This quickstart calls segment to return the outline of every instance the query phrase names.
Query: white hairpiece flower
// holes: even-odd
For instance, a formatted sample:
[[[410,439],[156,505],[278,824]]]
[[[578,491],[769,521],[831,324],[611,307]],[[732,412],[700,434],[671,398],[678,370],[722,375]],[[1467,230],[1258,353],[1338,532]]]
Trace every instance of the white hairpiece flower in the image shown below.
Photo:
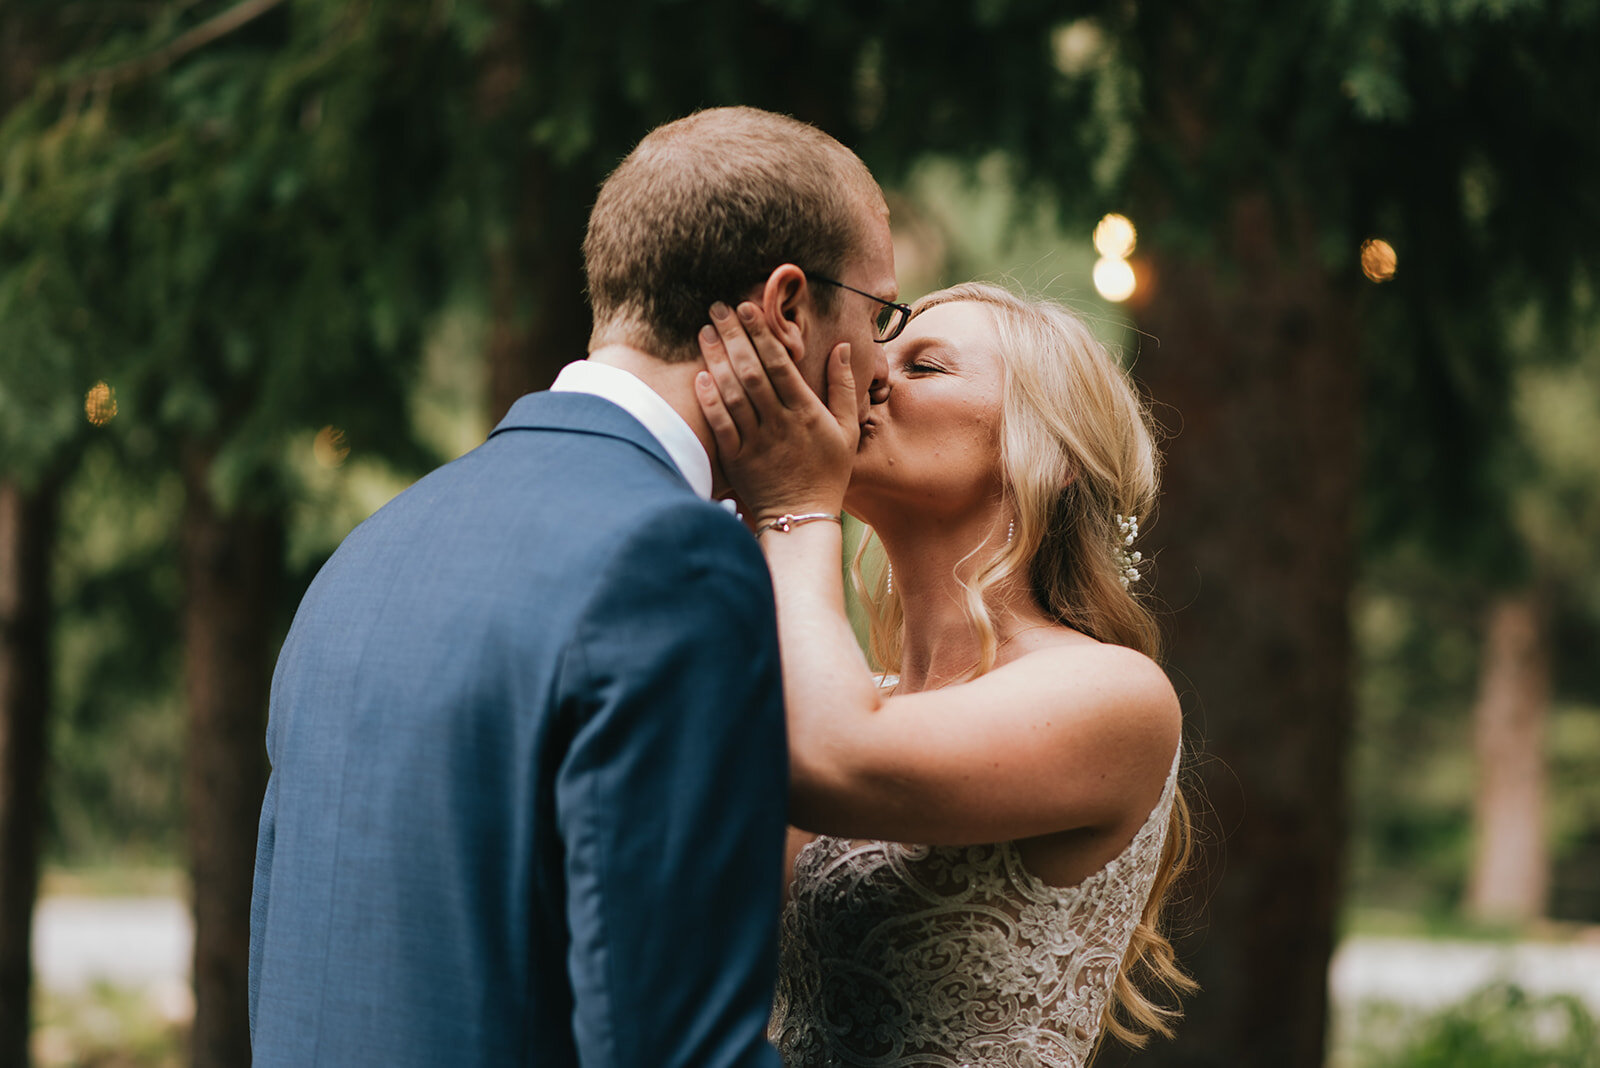
[[[1117,562],[1120,581],[1125,590],[1142,578],[1138,565],[1142,562],[1142,552],[1129,550],[1139,535],[1138,517],[1117,515],[1116,517],[1120,539],[1112,548]]]

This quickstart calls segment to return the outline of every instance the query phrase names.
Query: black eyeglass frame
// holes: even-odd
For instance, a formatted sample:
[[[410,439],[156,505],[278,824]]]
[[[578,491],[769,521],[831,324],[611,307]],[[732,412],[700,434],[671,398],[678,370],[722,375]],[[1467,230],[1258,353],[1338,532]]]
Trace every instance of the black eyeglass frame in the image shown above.
[[[866,297],[883,305],[886,310],[892,310],[898,313],[898,319],[890,330],[884,331],[880,330],[881,336],[875,336],[875,341],[880,344],[885,344],[895,339],[901,334],[912,317],[913,309],[908,305],[901,303],[885,300],[874,295],[833,279],[815,273],[807,272],[807,276],[810,280],[829,284]]]

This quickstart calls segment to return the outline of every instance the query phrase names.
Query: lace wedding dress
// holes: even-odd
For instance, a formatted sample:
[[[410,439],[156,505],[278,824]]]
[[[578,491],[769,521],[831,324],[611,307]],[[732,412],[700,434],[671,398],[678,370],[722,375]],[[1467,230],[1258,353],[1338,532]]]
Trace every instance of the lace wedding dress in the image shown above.
[[[1091,1053],[1118,969],[1149,894],[1164,844],[1179,769],[1176,755],[1161,798],[1129,845],[1102,869],[1070,889],[1045,885],[1025,869],[1014,843],[941,847],[817,838],[800,852],[782,925],[780,978],[769,1035],[790,1068],[1082,1068]]]

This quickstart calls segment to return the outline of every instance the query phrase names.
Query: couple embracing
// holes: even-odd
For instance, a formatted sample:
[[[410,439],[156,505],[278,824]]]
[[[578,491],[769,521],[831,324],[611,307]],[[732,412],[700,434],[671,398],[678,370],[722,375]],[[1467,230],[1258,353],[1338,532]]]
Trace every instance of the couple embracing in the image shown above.
[[[1155,501],[1157,458],[1144,409],[1120,369],[1075,316],[985,285],[964,285],[900,305],[885,199],[851,151],[806,124],[749,108],[704,111],[651,132],[604,183],[583,249],[595,325],[588,359],[567,366],[549,391],[522,397],[481,447],[419,481],[349,535],[310,586],[277,663],[267,739],[273,769],[262,811],[251,928],[251,1030],[257,1066],[356,1065],[1001,1068],[1083,1065],[1105,1032],[1132,1039],[1170,1024],[1166,995],[1189,985],[1158,926],[1160,901],[1186,847],[1186,810],[1176,784],[1181,716],[1138,593],[1137,522]],[[861,655],[844,608],[839,514],[865,521],[888,561],[867,592],[877,676]],[[737,497],[742,522],[716,500]]]

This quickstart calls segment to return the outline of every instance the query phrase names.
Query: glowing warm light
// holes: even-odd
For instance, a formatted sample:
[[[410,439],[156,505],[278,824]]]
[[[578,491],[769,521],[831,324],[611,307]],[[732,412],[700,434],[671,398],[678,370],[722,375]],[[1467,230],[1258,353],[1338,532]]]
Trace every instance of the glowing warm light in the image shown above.
[[[1097,291],[1106,301],[1121,302],[1127,300],[1134,292],[1137,286],[1137,280],[1133,269],[1126,259],[1108,257],[1099,259],[1093,269],[1092,280]]]
[[[1397,265],[1397,255],[1393,247],[1387,242],[1379,238],[1370,238],[1362,243],[1360,250],[1360,259],[1363,272],[1368,279],[1375,283],[1386,282],[1395,276]]]
[[[1104,53],[1104,35],[1095,22],[1089,19],[1080,19],[1056,27],[1051,36],[1055,65],[1059,72],[1070,77],[1081,76],[1091,69]]]
[[[345,432],[330,425],[321,429],[317,434],[313,443],[313,455],[319,464],[328,468],[337,468],[344,463],[349,454],[350,449]]]
[[[119,413],[114,390],[105,381],[99,381],[87,391],[85,399],[85,413],[88,420],[93,426],[105,426]]]
[[[1112,213],[1104,216],[1097,225],[1093,233],[1093,244],[1101,256],[1112,259],[1125,259],[1133,250],[1136,244],[1137,232],[1131,221],[1123,215]]]

